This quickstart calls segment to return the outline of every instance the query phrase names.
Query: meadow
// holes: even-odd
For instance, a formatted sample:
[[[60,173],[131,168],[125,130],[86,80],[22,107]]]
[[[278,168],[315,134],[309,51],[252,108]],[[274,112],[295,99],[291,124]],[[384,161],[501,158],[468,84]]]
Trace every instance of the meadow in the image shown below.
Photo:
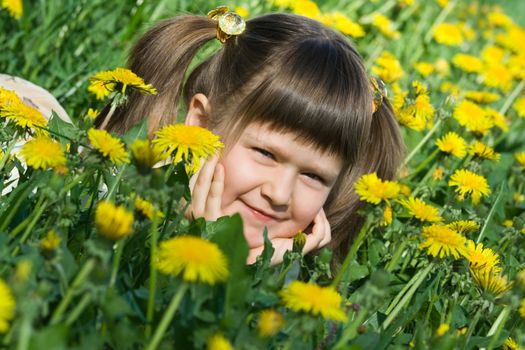
[[[156,89],[125,70],[128,49],[143,32],[159,20],[183,13],[203,14],[221,4],[204,1],[105,1],[99,0],[27,1],[4,0],[0,2],[0,72],[20,76],[49,90],[64,107],[74,122],[68,125],[55,116],[48,122],[6,89],[0,89],[0,349],[396,349],[525,349],[525,57],[525,10],[518,1],[400,0],[373,1],[357,0],[270,0],[236,1],[225,4],[247,19],[272,11],[288,12],[310,17],[338,30],[352,41],[364,58],[368,72],[384,80],[406,143],[406,157],[395,181],[382,180],[374,174],[364,175],[354,187],[363,202],[364,224],[341,261],[334,266],[329,249],[306,256],[300,254],[305,237],[299,233],[281,265],[271,266],[272,247],[268,243],[255,265],[245,265],[248,250],[239,216],[225,217],[213,222],[185,220],[180,204],[190,199],[187,175],[195,171],[197,155],[207,156],[222,146],[212,133],[198,134],[204,145],[188,145],[167,136],[190,131],[169,126],[152,141],[147,139],[147,122],[139,123],[122,137],[93,129],[94,117],[108,104],[121,103],[130,89],[153,94]],[[221,45],[216,41],[199,52],[196,62],[203,59]],[[197,259],[184,251],[204,252],[206,259]],[[164,167],[152,167],[167,156],[171,161]],[[19,139],[27,140],[19,152],[13,152]],[[13,182],[12,171],[20,173],[18,180]]]

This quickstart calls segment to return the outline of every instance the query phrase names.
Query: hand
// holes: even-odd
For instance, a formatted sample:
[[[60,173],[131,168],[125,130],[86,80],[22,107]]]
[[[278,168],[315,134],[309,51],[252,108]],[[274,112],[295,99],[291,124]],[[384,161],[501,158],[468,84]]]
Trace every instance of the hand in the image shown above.
[[[331,240],[331,228],[323,209],[321,209],[314,219],[311,226],[311,232],[306,231],[306,241],[302,251],[303,255],[327,245]],[[271,264],[274,265],[281,263],[283,260],[285,252],[289,250],[291,251],[293,246],[293,238],[274,238],[269,241],[272,243],[274,249],[274,253],[271,259]],[[254,264],[258,256],[262,254],[265,246],[261,246],[250,249],[247,260],[247,264]]]
[[[209,221],[213,221],[222,216],[221,207],[221,201],[224,188],[224,168],[218,161],[218,156],[215,156],[206,161],[199,171],[190,179],[189,185],[192,196],[192,200],[191,204],[185,212],[185,216],[190,219],[202,217]]]

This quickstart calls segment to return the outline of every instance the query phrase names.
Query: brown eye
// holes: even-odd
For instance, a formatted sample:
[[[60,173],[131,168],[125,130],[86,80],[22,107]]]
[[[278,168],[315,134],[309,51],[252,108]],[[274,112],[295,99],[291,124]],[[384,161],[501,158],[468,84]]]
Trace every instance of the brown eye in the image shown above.
[[[323,178],[316,174],[312,173],[304,173],[303,175],[308,177],[309,178],[322,184],[325,184],[326,182]]]
[[[274,160],[275,159],[274,155],[270,152],[264,149],[256,147],[254,147],[253,150],[262,155],[265,157],[269,158]]]

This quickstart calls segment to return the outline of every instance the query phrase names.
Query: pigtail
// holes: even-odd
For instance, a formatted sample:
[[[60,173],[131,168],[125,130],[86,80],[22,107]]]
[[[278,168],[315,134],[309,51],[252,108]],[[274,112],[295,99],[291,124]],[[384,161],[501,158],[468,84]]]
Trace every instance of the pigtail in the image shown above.
[[[123,133],[145,117],[149,118],[149,134],[163,125],[176,122],[179,102],[184,84],[185,75],[189,65],[199,49],[205,44],[216,37],[216,22],[207,17],[199,16],[180,16],[160,22],[146,33],[134,46],[129,56],[128,65],[130,69],[157,89],[158,95],[146,95],[136,91],[130,94],[128,103],[118,108],[112,116],[107,129],[117,133]],[[103,117],[96,120],[96,126],[100,127]]]
[[[363,225],[364,219],[356,213],[364,204],[359,199],[354,187],[355,182],[364,174],[375,172],[383,180],[393,180],[401,164],[405,152],[403,139],[391,105],[385,96],[382,101],[372,116],[370,132],[367,142],[357,164],[346,170],[346,174],[342,177],[344,180],[335,191],[336,195],[329,203],[327,214],[332,230],[332,240],[329,245],[334,251],[334,262],[342,261],[345,257],[353,240]]]

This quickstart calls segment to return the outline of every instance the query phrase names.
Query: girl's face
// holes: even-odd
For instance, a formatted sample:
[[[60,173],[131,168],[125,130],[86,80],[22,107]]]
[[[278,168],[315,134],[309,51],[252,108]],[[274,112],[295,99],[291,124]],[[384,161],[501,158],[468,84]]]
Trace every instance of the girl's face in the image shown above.
[[[286,238],[293,237],[298,231],[306,229],[322,208],[342,168],[342,162],[339,157],[325,153],[299,141],[294,133],[282,133],[271,130],[266,126],[254,122],[246,127],[234,145],[227,145],[227,152],[220,161],[224,167],[225,180],[222,201],[222,211],[225,216],[239,213],[243,219],[245,236],[251,249],[263,245],[263,229],[267,228],[270,239],[278,237]]]

